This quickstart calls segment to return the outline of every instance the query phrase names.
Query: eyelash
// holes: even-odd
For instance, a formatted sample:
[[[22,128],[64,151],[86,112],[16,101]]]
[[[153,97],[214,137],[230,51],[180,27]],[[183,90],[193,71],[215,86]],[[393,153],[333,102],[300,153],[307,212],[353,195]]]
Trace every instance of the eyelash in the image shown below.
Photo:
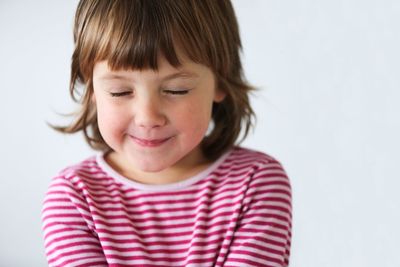
[[[127,92],[122,92],[114,93],[110,92],[110,95],[113,97],[120,97],[128,95],[129,95],[133,92],[125,91]]]
[[[171,90],[163,90],[163,92],[168,94],[175,95],[184,95],[188,93],[190,91],[188,90],[175,90],[177,91]]]
[[[164,93],[172,95],[185,95],[190,91],[188,90],[176,90],[178,91],[170,90],[163,90]],[[125,96],[130,95],[133,93],[129,91],[124,91],[126,92],[120,92],[114,93],[110,92],[111,97],[121,97]]]

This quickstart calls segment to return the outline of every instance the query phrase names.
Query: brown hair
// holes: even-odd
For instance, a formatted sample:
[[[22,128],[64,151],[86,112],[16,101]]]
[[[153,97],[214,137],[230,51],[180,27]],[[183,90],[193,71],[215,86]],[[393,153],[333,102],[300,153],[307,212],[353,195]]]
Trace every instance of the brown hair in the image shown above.
[[[92,74],[95,63],[106,59],[112,69],[149,69],[157,70],[157,58],[160,51],[172,66],[177,67],[181,65],[176,52],[177,41],[188,58],[211,69],[216,77],[216,86],[227,94],[221,103],[214,103],[212,114],[214,129],[202,141],[202,150],[206,157],[212,160],[217,158],[225,151],[234,145],[243,129],[242,141],[247,135],[255,116],[249,102],[248,93],[254,88],[245,81],[240,58],[241,43],[237,21],[231,2],[227,0],[127,0],[81,0],[76,11],[74,27],[74,38],[75,48],[72,58],[70,88],[71,98],[80,104],[75,120],[71,125],[64,127],[53,126],[55,129],[64,133],[74,133],[82,130],[86,140],[93,149],[106,150],[110,149],[101,136],[97,122],[96,107],[91,100],[93,92]],[[80,84],[84,86],[82,93],[76,86]]]

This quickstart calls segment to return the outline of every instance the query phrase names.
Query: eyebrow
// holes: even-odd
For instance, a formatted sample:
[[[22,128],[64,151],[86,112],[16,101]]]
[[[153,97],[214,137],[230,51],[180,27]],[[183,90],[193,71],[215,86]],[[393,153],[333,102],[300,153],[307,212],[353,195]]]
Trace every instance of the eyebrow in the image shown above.
[[[98,78],[102,80],[106,80],[123,79],[129,79],[124,75],[122,75],[114,73],[109,73],[102,75]]]
[[[200,76],[196,74],[197,73],[186,71],[182,71],[168,75],[161,80],[171,80],[177,78],[197,78]]]
[[[200,76],[199,75],[193,72],[187,71],[178,71],[180,72],[173,73],[168,75],[161,79],[162,81],[166,81],[178,78],[197,78]],[[108,73],[101,76],[100,75],[100,79],[105,80],[113,80],[118,79],[125,80],[129,80],[129,78],[127,75],[115,73]]]

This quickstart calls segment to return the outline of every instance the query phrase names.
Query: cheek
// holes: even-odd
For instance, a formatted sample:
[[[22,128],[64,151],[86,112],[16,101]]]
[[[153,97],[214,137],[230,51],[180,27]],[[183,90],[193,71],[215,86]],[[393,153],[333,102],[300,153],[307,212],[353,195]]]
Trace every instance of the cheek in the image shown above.
[[[186,130],[192,134],[200,135],[204,135],[208,127],[211,117],[211,110],[212,106],[208,103],[202,103],[199,101],[186,106],[185,108],[177,112],[175,117],[177,122],[181,128]]]
[[[108,144],[113,143],[122,137],[126,129],[127,122],[127,118],[121,115],[124,114],[115,109],[107,106],[108,105],[102,105],[100,104],[97,109],[97,115],[99,128],[102,135],[105,140]]]

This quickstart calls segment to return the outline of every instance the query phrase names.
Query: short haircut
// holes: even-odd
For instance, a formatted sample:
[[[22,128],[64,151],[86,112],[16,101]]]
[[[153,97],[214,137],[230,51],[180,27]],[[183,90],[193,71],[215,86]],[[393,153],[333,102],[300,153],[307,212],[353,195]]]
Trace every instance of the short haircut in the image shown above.
[[[97,150],[107,151],[111,149],[103,139],[98,128],[95,104],[93,100],[93,70],[96,63],[106,59],[112,70],[123,69],[141,70],[146,69],[158,70],[157,58],[160,52],[172,66],[179,67],[181,63],[178,58],[176,48],[178,43],[187,57],[194,62],[209,67],[214,74],[217,88],[227,94],[222,102],[213,104],[212,115],[213,129],[202,140],[201,147],[204,154],[209,160],[214,160],[227,150],[235,145],[241,135],[241,142],[248,134],[255,117],[249,101],[249,94],[254,88],[245,81],[240,57],[241,45],[238,25],[232,4],[227,0],[81,0],[77,7],[74,25],[74,48],[71,67],[70,92],[72,97],[80,106],[75,114],[74,120],[69,126],[53,126],[53,128],[64,133],[74,133],[82,130],[86,140],[91,147]],[[81,90],[77,85],[82,85]]]

